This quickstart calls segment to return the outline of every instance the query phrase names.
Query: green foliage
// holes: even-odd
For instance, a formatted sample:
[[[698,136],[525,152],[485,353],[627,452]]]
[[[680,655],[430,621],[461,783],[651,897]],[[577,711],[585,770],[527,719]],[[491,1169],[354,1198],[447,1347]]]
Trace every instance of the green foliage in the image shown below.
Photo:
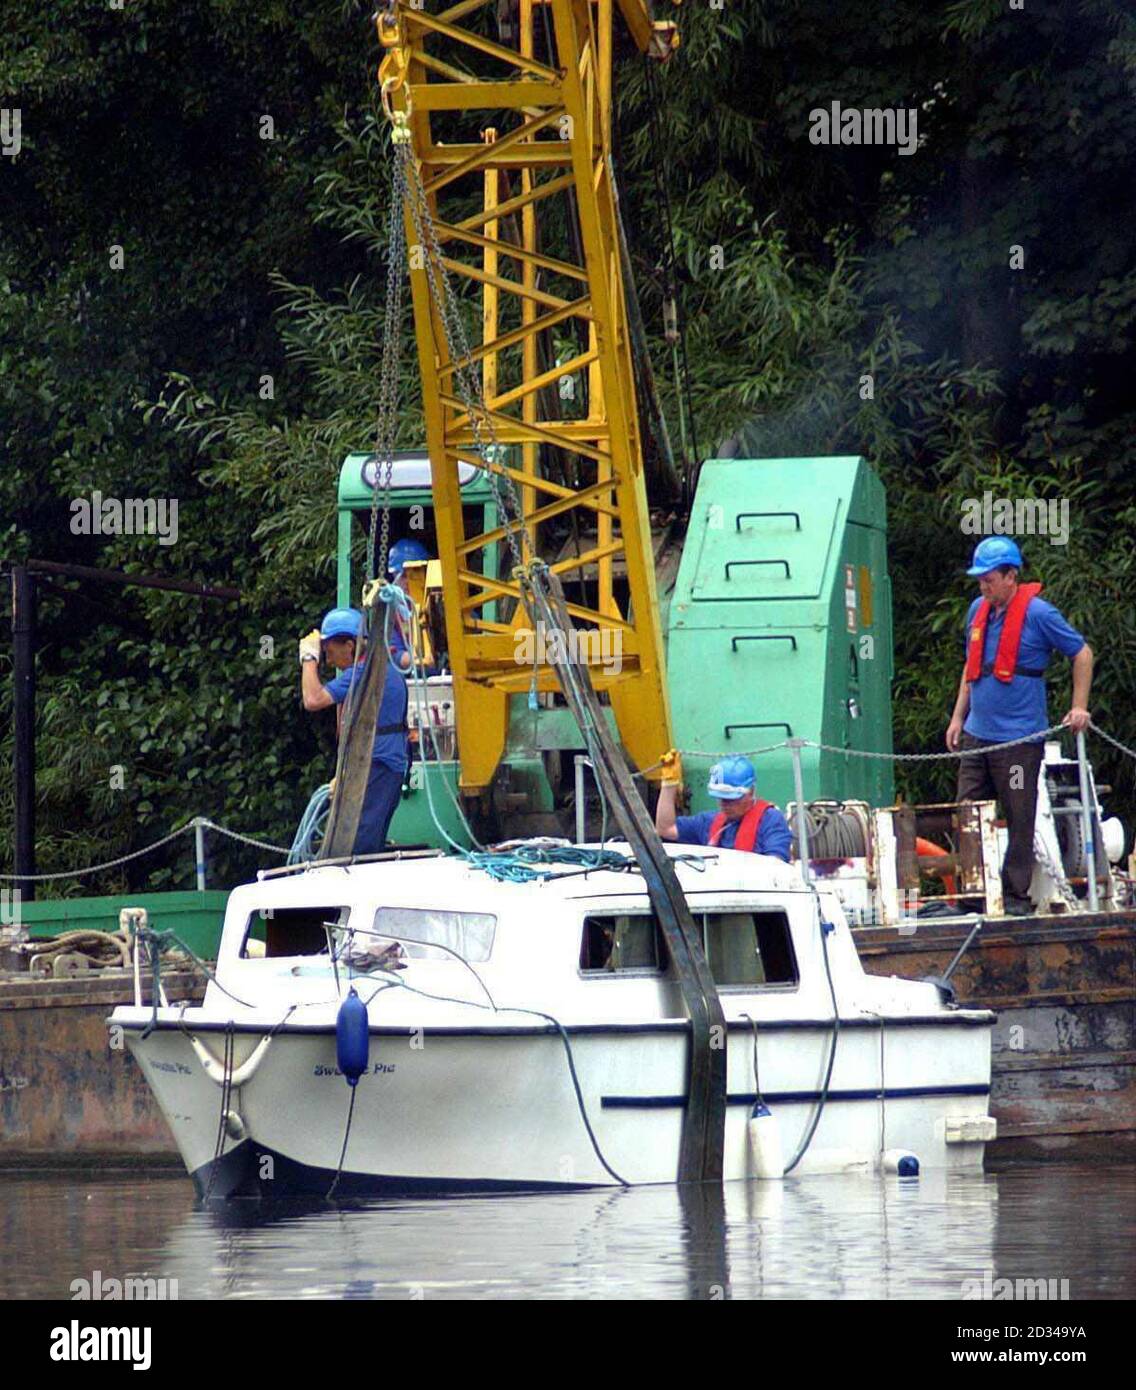
[[[151,0],[125,17],[97,0],[63,0],[53,7],[15,6],[0,35],[0,105],[22,107],[25,151],[0,169],[5,201],[0,257],[0,543],[7,559],[36,555],[240,586],[240,608],[144,590],[43,592],[39,743],[41,868],[48,871],[128,853],[199,813],[283,844],[331,757],[331,727],[299,711],[293,644],[332,597],[335,481],[343,454],[370,443],[377,403],[388,203],[385,130],[373,107],[374,36],[364,4]],[[959,673],[969,537],[958,525],[965,498],[1037,496],[1070,503],[1069,545],[1027,538],[1026,555],[1051,596],[1098,648],[1094,715],[1123,741],[1136,744],[1134,577],[1136,253],[1130,231],[1136,122],[1136,18],[1120,0],[1078,0],[1015,11],[997,0],[947,4],[734,0],[723,9],[682,7],[683,48],[656,76],[663,116],[651,125],[645,64],[618,48],[616,161],[625,223],[656,372],[675,439],[680,393],[662,327],[664,236],[657,167],[669,186],[695,421],[703,456],[731,441],[741,456],[863,452],[887,482],[897,638],[896,747],[938,749]],[[74,537],[68,504],[95,487],[110,495],[179,498],[179,540]],[[919,150],[811,145],[808,112],[836,100],[846,107],[917,108]],[[99,887],[191,883],[189,838],[105,877]],[[423,424],[409,313],[402,348],[400,443],[419,443]],[[949,792],[950,771],[939,763],[901,779],[906,795],[927,800]],[[1131,765],[1103,754],[1100,769],[1136,812]],[[246,874],[256,856],[231,844],[216,846],[218,876]],[[1050,695],[1058,715],[1068,689],[1058,671]],[[7,730],[11,682],[0,683],[0,712]],[[11,788],[0,788],[0,822],[10,817]],[[110,269],[110,246],[123,247],[124,270]],[[112,766],[124,768],[124,791],[110,790]]]
[[[368,92],[367,16],[356,6],[348,18],[323,4],[248,6],[235,0],[159,1],[118,12],[95,0],[66,0],[51,8],[16,7],[0,32],[0,106],[21,109],[23,151],[2,161],[5,213],[0,232],[0,537],[5,561],[35,556],[256,589],[245,609],[150,590],[41,585],[37,833],[41,872],[59,871],[131,852],[199,813],[287,844],[312,784],[323,779],[331,745],[329,719],[303,716],[297,699],[294,640],[327,606],[326,579],[310,567],[292,588],[250,584],[249,535],[261,518],[260,505],[239,506],[207,481],[190,441],[147,424],[136,403],[159,393],[170,372],[192,375],[199,391],[260,411],[259,383],[270,374],[279,399],[300,382],[274,332],[272,268],[317,285],[362,273],[359,255],[313,225],[307,199],[336,139],[332,124],[344,91]],[[163,548],[156,537],[97,538],[72,534],[70,502],[96,489],[108,496],[178,499],[178,544]],[[51,892],[192,883],[192,836],[94,881],[62,880]],[[256,862],[247,849],[215,843],[214,872],[229,880]],[[1,757],[12,757],[7,643],[0,664]],[[0,826],[11,827],[11,782],[0,788]],[[10,869],[11,834],[0,835],[0,868]],[[123,270],[111,269],[111,246],[123,247]],[[261,139],[263,115],[272,116],[274,140]],[[264,638],[275,639],[275,659],[261,658]],[[122,791],[111,786],[114,768],[122,768]]]
[[[1098,649],[1093,705],[1098,721],[1131,745],[1136,739],[1130,677],[1136,641],[1130,601],[1130,520],[1136,495],[1133,401],[1136,253],[1131,235],[1136,61],[1136,16],[1114,0],[1012,10],[999,0],[967,0],[941,8],[907,0],[886,6],[771,3],[744,5],[746,21],[736,33],[700,8],[683,13],[684,49],[662,74],[668,109],[661,152],[645,117],[645,82],[636,71],[620,87],[624,161],[638,218],[638,267],[657,305],[658,218],[649,217],[650,161],[662,155],[671,182],[691,342],[695,408],[711,440],[732,431],[738,456],[861,452],[875,464],[887,484],[897,646],[895,746],[912,752],[939,748],[959,677],[962,623],[973,588],[961,573],[974,540],[960,531],[961,501],[983,493],[1069,502],[1072,536],[1064,548],[1027,536],[1025,550],[1051,595]],[[812,146],[807,137],[808,113],[835,100],[848,107],[904,106],[918,110],[920,147],[908,158],[888,148]],[[911,798],[938,799],[951,789],[951,770],[938,764],[901,773],[900,785]],[[1131,817],[1133,768],[1098,744],[1102,777],[1121,789]],[[1068,706],[1068,674],[1057,662],[1050,691],[1055,718]],[[725,248],[725,269],[708,272],[706,247]],[[1024,267],[1009,268],[1014,246],[1022,247]]]

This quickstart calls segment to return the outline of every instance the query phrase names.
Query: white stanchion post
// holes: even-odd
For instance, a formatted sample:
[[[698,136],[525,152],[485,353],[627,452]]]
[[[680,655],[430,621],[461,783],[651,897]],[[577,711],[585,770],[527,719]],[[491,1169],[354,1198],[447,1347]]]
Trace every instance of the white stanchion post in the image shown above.
[[[1089,910],[1096,913],[1099,909],[1099,903],[1096,866],[1095,843],[1093,829],[1093,808],[1090,797],[1090,784],[1084,730],[1076,733],[1076,740],[1083,840],[1086,865]]]
[[[195,855],[196,887],[197,891],[206,891],[206,883],[204,825],[201,819],[197,818],[194,822],[195,840]]]
[[[804,798],[801,759],[801,750],[805,743],[803,739],[791,738],[785,742],[792,754],[796,809],[798,852],[802,878],[807,887],[811,882],[811,872],[809,860],[807,821]]]
[[[575,808],[576,840],[577,844],[583,844],[585,837],[585,813],[586,809],[584,769],[591,766],[590,761],[586,755],[578,754],[574,758],[575,790]]]

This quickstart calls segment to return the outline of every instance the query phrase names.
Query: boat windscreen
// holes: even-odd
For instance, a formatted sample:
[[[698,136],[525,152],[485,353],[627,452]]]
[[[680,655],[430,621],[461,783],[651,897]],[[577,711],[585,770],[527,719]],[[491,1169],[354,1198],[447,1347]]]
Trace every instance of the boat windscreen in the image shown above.
[[[347,922],[350,910],[347,906],[329,905],[309,907],[271,907],[252,912],[247,921],[241,949],[242,957],[266,956],[274,957],[324,954],[328,952],[328,929],[335,929]],[[261,949],[255,943],[264,943]]]
[[[495,915],[423,908],[383,907],[376,911],[373,926],[377,944],[385,939],[393,938],[402,943],[409,957],[437,958],[451,953],[470,963],[488,962],[492,949],[496,925]],[[430,952],[429,947],[442,948]]]

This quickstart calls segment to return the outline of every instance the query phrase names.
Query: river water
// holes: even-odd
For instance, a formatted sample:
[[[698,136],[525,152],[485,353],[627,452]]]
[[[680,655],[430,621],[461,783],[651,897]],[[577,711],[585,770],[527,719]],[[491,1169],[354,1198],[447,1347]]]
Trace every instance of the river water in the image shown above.
[[[665,1187],[530,1196],[374,1202],[338,1207],[242,1212],[199,1209],[188,1179],[168,1173],[74,1174],[0,1176],[0,1299],[71,1298],[89,1281],[143,1277],[168,1280],[165,1293],[183,1299],[342,1298],[379,1299],[754,1299],[955,1299],[1001,1288],[995,1280],[1045,1280],[1048,1297],[1079,1299],[1131,1299],[1136,1292],[1136,1167],[1046,1167],[972,1176],[925,1175],[916,1180],[854,1176],[803,1178],[779,1184],[733,1183],[720,1190]]]

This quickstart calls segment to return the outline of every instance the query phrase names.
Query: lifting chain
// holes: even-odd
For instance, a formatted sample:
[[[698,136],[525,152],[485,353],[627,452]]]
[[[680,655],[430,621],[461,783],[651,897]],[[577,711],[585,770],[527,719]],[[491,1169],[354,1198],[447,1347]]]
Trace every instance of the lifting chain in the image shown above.
[[[383,84],[384,109],[392,126],[392,142],[396,172],[394,181],[409,210],[417,242],[421,248],[431,296],[443,328],[448,356],[454,368],[454,387],[468,415],[474,439],[474,452],[482,459],[510,549],[514,569],[523,565],[534,549],[524,524],[522,503],[513,478],[498,473],[492,465],[501,465],[501,449],[485,402],[480,375],[472,358],[465,324],[446,269],[417,162],[411,150],[407,112],[393,110],[388,94],[401,85],[401,78],[387,78]]]
[[[366,576],[369,581],[385,578],[388,563],[391,491],[397,426],[399,351],[401,340],[403,287],[406,262],[405,227],[402,211],[405,188],[403,162],[396,158],[392,171],[388,235],[388,267],[375,450],[376,470],[372,495],[371,518],[367,544]]]

